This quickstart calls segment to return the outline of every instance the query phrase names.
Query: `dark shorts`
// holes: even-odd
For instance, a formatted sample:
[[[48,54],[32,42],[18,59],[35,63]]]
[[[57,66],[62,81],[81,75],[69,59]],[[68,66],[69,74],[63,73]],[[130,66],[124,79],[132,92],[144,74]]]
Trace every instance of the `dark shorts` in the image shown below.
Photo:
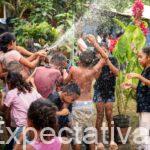
[[[94,93],[93,102],[97,103],[100,102],[106,103],[107,102],[115,102],[115,96],[114,95],[106,96],[107,97],[101,96],[101,93],[100,92],[95,90]]]

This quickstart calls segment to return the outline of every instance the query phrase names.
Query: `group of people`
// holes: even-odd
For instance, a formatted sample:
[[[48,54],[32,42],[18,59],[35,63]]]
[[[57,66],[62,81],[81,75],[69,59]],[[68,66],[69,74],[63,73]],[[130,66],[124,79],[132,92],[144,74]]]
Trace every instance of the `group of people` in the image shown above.
[[[93,35],[87,35],[86,39],[91,46],[94,47],[95,51],[89,51],[86,46],[83,39],[78,39],[78,44],[80,52],[79,55],[79,61],[77,66],[72,66],[68,68],[67,59],[63,54],[59,53],[54,54],[50,57],[46,54],[44,50],[34,53],[28,51],[22,47],[16,45],[16,40],[13,34],[7,32],[0,35],[0,77],[3,81],[2,98],[0,105],[0,109],[4,115],[6,126],[11,127],[11,131],[16,131],[15,137],[19,140],[19,144],[14,140],[5,146],[5,150],[21,150],[23,147],[23,134],[24,128],[33,127],[37,132],[36,139],[34,134],[29,132],[26,138],[26,150],[39,150],[54,149],[58,150],[62,149],[67,150],[73,149],[78,150],[82,149],[83,140],[85,135],[84,131],[88,128],[96,128],[97,130],[96,135],[98,137],[97,141],[94,140],[95,136],[89,136],[87,141],[91,141],[86,146],[91,150],[99,149],[100,150],[104,150],[104,145],[102,139],[101,129],[103,120],[105,113],[108,124],[110,149],[114,150],[119,148],[112,138],[111,131],[113,116],[113,102],[115,102],[115,90],[116,78],[119,73],[119,69],[117,60],[105,46],[100,46],[96,39]],[[140,80],[137,90],[137,107],[140,114],[140,120],[141,126],[146,124],[146,127],[149,126],[150,120],[149,121],[150,115],[150,48],[146,47],[140,52],[138,57],[141,64],[144,68],[142,75],[134,73],[128,74],[128,78],[137,78]],[[71,137],[74,140],[69,144],[63,143],[61,138],[52,135],[50,131],[44,132],[44,139],[48,141],[54,141],[51,143],[43,143],[40,137],[41,130],[48,127],[53,129],[57,132],[64,127],[70,128],[74,132],[68,133],[67,131],[63,132],[63,137],[67,138]],[[124,89],[132,88],[136,87],[128,83],[122,85]],[[87,130],[86,135],[95,134],[94,130]],[[76,127],[80,127],[80,130],[77,135]],[[41,61],[45,63],[40,64]]]

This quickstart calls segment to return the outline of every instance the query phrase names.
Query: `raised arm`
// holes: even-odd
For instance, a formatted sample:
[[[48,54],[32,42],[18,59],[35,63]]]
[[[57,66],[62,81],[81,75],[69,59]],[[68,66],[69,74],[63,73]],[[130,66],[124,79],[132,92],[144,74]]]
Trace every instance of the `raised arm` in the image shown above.
[[[101,48],[96,40],[96,38],[92,35],[88,35],[87,38],[88,42],[95,47],[102,57],[102,58],[107,59],[108,59],[108,55],[107,54],[104,50],[104,49]]]
[[[32,56],[30,55],[35,54],[31,52],[20,46],[16,46],[16,50],[20,52],[22,55],[27,56]]]
[[[21,57],[19,61],[20,63],[31,69],[34,69],[37,65],[39,63],[40,57],[39,55],[35,60],[31,62],[27,59],[25,57]]]
[[[108,58],[106,62],[110,69],[113,73],[114,75],[118,76],[119,72],[119,69],[114,65],[112,63]]]
[[[101,58],[97,64],[91,69],[91,74],[96,78],[98,78],[99,74],[100,75],[102,67],[106,64],[106,60],[102,58]]]
[[[116,75],[118,75],[119,71],[119,70],[116,66],[115,67],[109,59],[108,55],[103,48],[100,47],[95,38],[93,35],[89,35],[88,34],[87,39],[89,42],[91,44],[95,47],[102,57],[103,58],[106,60],[106,63],[109,67],[112,72]],[[97,65],[99,65],[98,63]]]
[[[46,54],[45,50],[41,50],[37,52],[33,53],[27,50],[23,47],[19,46],[16,46],[16,50],[21,53],[21,54],[25,56],[30,56],[28,57],[29,61],[31,56],[31,58],[39,55],[40,56],[46,57],[47,53]],[[33,59],[32,58],[32,60],[33,60]]]

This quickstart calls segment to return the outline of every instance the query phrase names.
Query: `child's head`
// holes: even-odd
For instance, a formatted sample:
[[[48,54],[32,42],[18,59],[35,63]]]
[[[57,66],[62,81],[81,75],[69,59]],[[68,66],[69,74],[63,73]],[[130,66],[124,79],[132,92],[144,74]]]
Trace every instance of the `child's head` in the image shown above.
[[[92,51],[85,51],[81,53],[79,58],[80,60],[80,64],[84,67],[90,67],[92,64],[95,58],[95,53]]]
[[[41,131],[43,129],[47,127],[49,127],[55,130],[57,129],[57,123],[56,112],[57,110],[55,106],[47,101],[48,100],[40,99],[35,101],[31,104],[31,105],[28,110],[28,115],[27,113],[28,119],[28,126],[30,127],[34,127],[37,131]]]
[[[80,89],[78,85],[74,83],[71,83],[63,87],[61,95],[62,100],[67,103],[69,104],[73,102],[74,100],[78,99],[78,98],[80,95]]]
[[[32,89],[31,85],[27,83],[20,73],[16,72],[9,72],[6,79],[8,86],[10,90],[13,89],[17,88],[19,92],[21,92],[26,93],[27,91],[30,92],[32,91]]]
[[[51,59],[51,63],[60,68],[66,68],[67,66],[67,59],[64,55],[60,53],[57,53],[53,55]]]
[[[138,55],[138,59],[140,63],[143,67],[147,67],[150,63],[150,47],[146,47],[141,50],[143,51],[140,51]]]
[[[50,57],[48,56],[46,57],[41,59],[41,61],[39,65],[39,66],[43,66],[48,67],[50,66]]]
[[[10,50],[13,49],[15,49],[16,44],[16,40],[14,35],[8,32],[6,32],[1,35],[0,36],[0,50],[4,52],[5,53]]]

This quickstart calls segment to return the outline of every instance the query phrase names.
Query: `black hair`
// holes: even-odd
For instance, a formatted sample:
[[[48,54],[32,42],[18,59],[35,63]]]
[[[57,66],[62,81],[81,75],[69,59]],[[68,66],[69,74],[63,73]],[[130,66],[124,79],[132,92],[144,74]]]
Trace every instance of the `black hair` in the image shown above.
[[[17,88],[19,92],[21,92],[26,93],[27,91],[30,92],[32,91],[32,86],[28,83],[27,83],[20,73],[16,72],[8,72],[8,74],[6,80],[8,84],[10,84],[11,89]]]
[[[75,94],[80,95],[80,87],[75,83],[71,83],[67,85],[66,85],[62,88],[62,92],[67,92],[67,94],[77,93]]]
[[[60,65],[63,64],[61,63],[65,61],[66,63],[67,61],[67,60],[66,56],[60,53],[57,53],[53,55],[51,59],[51,63],[52,63],[56,65]]]
[[[33,102],[30,106],[28,110],[28,111],[27,115],[29,120],[31,120],[31,122],[32,122],[35,129],[40,130],[46,127],[49,127],[55,130],[57,130],[57,121],[56,114],[57,108],[51,103],[47,100],[40,98],[42,99],[39,99]]]
[[[146,47],[142,49],[143,53],[145,53],[149,58],[150,56],[150,46],[148,47]]]
[[[15,36],[12,34],[8,32],[6,32],[0,35],[0,50],[4,52],[5,53],[9,50],[8,47],[8,46],[11,42],[15,42],[16,40]]]
[[[90,67],[93,62],[95,58],[95,52],[91,51],[85,51],[81,53],[79,57],[80,61],[81,62],[83,66],[88,67]]]

